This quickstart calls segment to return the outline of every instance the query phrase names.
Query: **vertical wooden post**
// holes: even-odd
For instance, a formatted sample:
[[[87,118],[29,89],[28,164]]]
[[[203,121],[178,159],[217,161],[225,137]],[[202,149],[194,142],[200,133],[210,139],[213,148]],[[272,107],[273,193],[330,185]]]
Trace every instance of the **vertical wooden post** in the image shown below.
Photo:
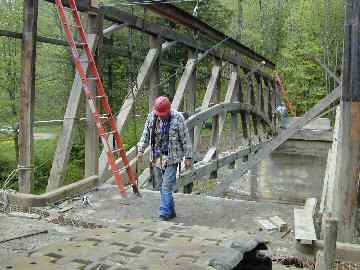
[[[30,0],[24,1],[23,8],[23,16],[24,20],[23,25],[22,54],[21,92],[20,97],[20,108],[19,131],[19,162],[18,166],[19,172],[19,191],[23,193],[31,193],[32,189],[34,174],[34,146],[33,127],[35,100],[35,87],[36,43],[37,29],[38,7],[38,0]]]
[[[85,171],[84,175],[87,177],[98,174],[98,163],[99,141],[98,130],[95,122],[93,119],[91,111],[87,100],[85,98],[86,114],[86,120],[85,143]],[[100,13],[99,15],[88,14],[88,33],[97,35],[98,41],[98,46],[95,54],[95,58],[98,68],[100,60],[99,58],[102,43],[103,17]],[[91,80],[90,85],[90,90],[96,93],[96,82]]]
[[[264,92],[263,89],[263,77],[260,75],[262,74],[255,73],[255,78],[257,82],[258,91],[257,96],[257,107],[261,112],[265,112]],[[259,117],[259,127],[260,125],[259,132],[259,139],[262,140],[263,140],[263,138],[266,133],[266,126],[264,122]]]
[[[149,111],[152,111],[154,100],[159,96],[160,90],[160,85],[159,87],[160,81],[160,62],[159,58],[160,58],[160,53],[159,54],[159,56],[154,63],[151,71],[149,77]],[[161,40],[159,36],[150,36],[150,48],[158,49],[159,51],[160,52],[161,51]]]
[[[191,114],[195,111],[196,101],[196,70],[197,68],[195,67],[189,79],[188,87],[186,90],[184,94],[184,111],[190,114]],[[195,56],[193,51],[189,51],[189,58],[195,59],[197,57]],[[189,130],[191,139],[193,144],[194,136],[194,130],[192,129],[193,130]]]
[[[252,76],[249,76],[248,79],[248,95],[250,102],[251,105],[256,106],[256,102],[255,98],[254,87],[253,80]],[[257,118],[256,116],[252,114],[251,117],[253,125],[254,133],[257,137],[258,133],[258,123]],[[254,141],[253,139],[252,141]]]
[[[237,138],[238,130],[239,116],[238,112],[231,112],[231,146],[234,151],[237,147]],[[236,72],[238,77],[236,81],[235,87],[235,91],[232,100],[232,102],[240,102],[240,88],[239,71],[240,69],[238,65],[234,66],[233,67],[234,72]],[[235,159],[233,162],[229,164],[229,169],[235,169],[236,163]]]
[[[340,146],[338,155],[338,160],[342,161],[337,163],[335,205],[338,222],[338,240],[342,242],[352,242],[355,230],[355,225],[358,200],[358,196],[360,164],[360,82],[360,71],[359,67],[360,57],[359,45],[360,41],[359,31],[360,21],[360,2],[356,0],[346,0],[346,7],[345,39],[344,48],[343,74],[341,104],[340,103],[341,112],[341,129],[339,141]]]
[[[211,142],[211,146],[217,146],[219,142],[219,133],[220,121],[220,117],[221,116],[217,115],[213,117],[212,125]],[[214,94],[213,100],[215,104],[216,104],[220,103],[221,91],[221,72],[217,81],[217,86],[215,91]],[[210,175],[210,179],[214,179],[217,178],[217,168],[211,172]],[[216,159],[218,158],[218,152],[217,150],[213,158]]]
[[[271,89],[271,81],[270,83],[269,78],[264,78],[265,86],[266,86],[267,102],[266,107],[267,105],[267,116],[269,119],[271,123],[273,119],[273,115],[272,114],[274,110],[273,105],[272,94],[273,96]]]
[[[196,73],[197,68],[196,65],[189,79],[188,87],[185,92],[184,99],[184,111],[190,114],[194,113],[195,112],[196,102],[196,82],[197,78]],[[188,194],[192,192],[193,184],[194,183],[191,183],[185,186],[184,187],[183,192]],[[189,130],[192,145],[194,145],[194,129]],[[193,51],[189,51],[189,58],[195,59],[198,55],[195,55]]]
[[[328,218],[325,222],[325,226],[324,247],[324,254],[325,270],[333,270],[333,265],[335,261],[336,257],[336,251],[337,231],[337,220],[332,218]]]
[[[242,143],[244,144],[245,142],[249,145],[250,145],[250,141],[248,127],[248,122],[249,116],[247,112],[242,111],[240,114],[241,116],[241,120],[243,137],[244,139]],[[247,100],[245,101],[243,85],[243,82],[241,78],[239,78],[239,101],[242,103],[251,103]]]

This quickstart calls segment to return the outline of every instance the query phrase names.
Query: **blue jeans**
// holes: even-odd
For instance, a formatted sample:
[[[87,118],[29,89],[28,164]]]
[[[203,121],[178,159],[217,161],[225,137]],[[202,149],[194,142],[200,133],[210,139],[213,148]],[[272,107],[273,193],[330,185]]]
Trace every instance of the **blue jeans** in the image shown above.
[[[162,170],[154,166],[154,176],[156,182],[155,189],[160,190],[160,215],[166,217],[170,217],[174,213],[175,209],[175,205],[172,192],[176,184],[176,180],[177,164],[173,165],[170,165],[165,168],[165,170]]]

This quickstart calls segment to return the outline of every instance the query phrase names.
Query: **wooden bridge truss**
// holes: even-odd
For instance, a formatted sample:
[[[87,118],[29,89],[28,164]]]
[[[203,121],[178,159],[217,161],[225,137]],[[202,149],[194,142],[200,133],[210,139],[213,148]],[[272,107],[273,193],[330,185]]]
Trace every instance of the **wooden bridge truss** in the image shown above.
[[[268,155],[299,128],[321,113],[328,106],[338,98],[339,91],[326,99],[300,123],[295,123],[293,129],[285,134],[280,134],[273,143],[271,137],[277,133],[277,122],[274,112],[281,99],[281,94],[278,90],[273,76],[275,67],[273,63],[245,46],[211,27],[205,23],[170,4],[155,4],[146,7],[174,21],[182,24],[206,38],[212,40],[212,45],[158,24],[133,15],[114,7],[99,7],[92,5],[91,1],[78,0],[79,9],[87,13],[89,21],[88,31],[90,48],[101,51],[104,46],[110,46],[109,39],[114,32],[128,27],[150,36],[150,47],[136,77],[136,83],[127,89],[128,94],[122,105],[117,118],[117,125],[121,134],[127,122],[132,118],[132,113],[136,100],[144,90],[145,86],[149,84],[149,111],[155,97],[159,95],[161,55],[175,46],[184,46],[188,51],[188,58],[172,98],[172,109],[187,111],[190,115],[187,122],[193,142],[194,153],[199,154],[202,124],[212,118],[212,134],[209,148],[203,157],[192,170],[183,172],[178,182],[178,189],[190,193],[193,181],[207,175],[216,176],[218,169],[225,166],[235,168],[236,160],[243,160],[240,170],[244,173]],[[47,187],[47,193],[39,197],[27,195],[20,200],[25,204],[40,205],[70,192],[88,189],[93,186],[108,181],[112,175],[107,165],[105,153],[98,153],[98,137],[96,128],[88,112],[86,117],[85,156],[85,179],[68,186],[63,186],[68,166],[75,133],[79,125],[78,113],[81,105],[82,86],[79,74],[75,74],[63,121],[62,131],[56,149]],[[31,193],[34,170],[33,165],[33,126],[35,97],[34,93],[36,42],[43,42],[66,46],[66,42],[50,38],[37,36],[37,15],[38,1],[26,1],[24,8],[24,34],[0,30],[0,35],[23,39],[23,50],[33,57],[24,57],[22,80],[26,82],[22,90],[20,130],[19,188],[21,193]],[[209,81],[200,107],[196,109],[196,76],[198,68],[204,58],[213,58],[213,64]],[[132,167],[140,176],[140,183],[144,184],[148,180],[149,171],[144,164],[137,164],[135,146],[127,152]],[[221,152],[220,141],[224,138],[228,116],[230,116],[231,131],[227,142],[228,150]],[[225,67],[230,70],[225,94],[221,92],[220,81]],[[114,23],[109,27],[104,28],[104,20]],[[112,49],[124,52],[122,48],[111,46]],[[148,157],[149,148],[145,153],[145,161]],[[125,169],[122,178],[127,181]],[[85,61],[82,68],[87,69]],[[226,47],[227,52],[219,47]],[[19,202],[19,195],[14,199]],[[219,99],[223,94],[224,100]],[[118,161],[120,169],[122,164]]]

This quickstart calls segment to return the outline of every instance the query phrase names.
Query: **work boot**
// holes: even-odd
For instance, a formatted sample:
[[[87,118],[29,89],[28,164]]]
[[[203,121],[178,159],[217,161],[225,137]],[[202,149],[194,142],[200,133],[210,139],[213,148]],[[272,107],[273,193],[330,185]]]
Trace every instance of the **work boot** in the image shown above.
[[[176,217],[176,214],[175,209],[170,216],[166,216],[162,215],[159,216],[159,219],[163,221],[168,221]]]

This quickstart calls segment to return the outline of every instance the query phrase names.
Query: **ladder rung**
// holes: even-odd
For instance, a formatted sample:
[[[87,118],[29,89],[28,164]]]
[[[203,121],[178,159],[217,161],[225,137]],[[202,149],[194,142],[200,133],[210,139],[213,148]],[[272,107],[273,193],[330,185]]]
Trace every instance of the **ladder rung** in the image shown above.
[[[99,79],[96,77],[89,77],[86,79],[93,81],[95,81]]]
[[[100,119],[102,120],[106,119],[107,121],[109,119],[109,115],[107,114],[102,114],[104,115],[100,115]]]
[[[79,29],[82,28],[80,25],[74,24],[65,23],[68,27],[77,28]]]
[[[89,63],[89,60],[87,59],[79,59],[80,63]]]
[[[67,11],[75,11],[77,10],[69,7],[64,6],[64,10]]]
[[[112,150],[112,153],[117,153],[122,151],[123,150],[119,148],[119,149]]]
[[[117,132],[113,130],[112,131],[101,134],[100,135],[100,136],[104,136],[112,134],[115,134]]]
[[[79,46],[84,46],[82,47],[88,46],[88,43],[84,42],[76,42],[76,45]]]
[[[103,98],[107,98],[107,96],[105,95],[101,95],[103,96],[96,96],[94,97],[98,99]]]

